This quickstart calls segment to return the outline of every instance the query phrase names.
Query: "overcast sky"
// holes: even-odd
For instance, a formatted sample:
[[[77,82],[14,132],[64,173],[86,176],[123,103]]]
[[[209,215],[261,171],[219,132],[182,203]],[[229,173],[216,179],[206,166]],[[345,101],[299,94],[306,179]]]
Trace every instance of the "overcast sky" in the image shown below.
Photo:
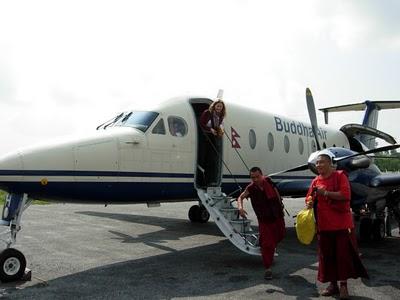
[[[306,120],[305,87],[311,87],[317,108],[370,100],[400,100],[400,85],[398,81],[400,69],[400,1],[349,1],[292,1],[210,0],[76,1],[1,1],[0,6],[0,135],[2,139],[0,154],[56,137],[94,129],[101,122],[122,110],[139,107],[144,102],[159,102],[174,96],[191,94],[215,97],[219,88],[225,90],[224,98],[227,103],[242,103],[264,110]],[[399,111],[381,111],[378,127],[400,139]],[[351,122],[361,122],[362,113],[347,113],[331,117],[334,127]],[[319,112],[318,117],[322,124],[323,116]]]

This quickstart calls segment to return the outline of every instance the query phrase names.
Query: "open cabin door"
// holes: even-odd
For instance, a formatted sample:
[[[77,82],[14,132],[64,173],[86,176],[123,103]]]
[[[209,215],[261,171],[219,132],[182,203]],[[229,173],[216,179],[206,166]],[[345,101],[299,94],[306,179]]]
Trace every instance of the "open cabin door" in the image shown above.
[[[189,100],[193,110],[197,131],[196,146],[197,152],[196,150],[195,175],[195,181],[194,183],[196,188],[204,188],[208,186],[220,186],[222,179],[223,144],[223,137],[216,138],[212,134],[208,134],[203,131],[200,125],[200,116],[209,106],[212,102],[212,100],[205,98],[194,98]]]

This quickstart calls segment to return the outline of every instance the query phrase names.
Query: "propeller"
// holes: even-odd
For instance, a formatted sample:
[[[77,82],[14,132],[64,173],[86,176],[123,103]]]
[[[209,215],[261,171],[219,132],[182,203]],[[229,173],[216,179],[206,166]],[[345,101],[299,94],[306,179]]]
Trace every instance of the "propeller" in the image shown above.
[[[380,152],[387,151],[399,148],[400,146],[399,144],[393,144],[395,145],[390,145],[377,148],[366,151],[361,152],[350,155],[337,158],[334,159],[334,162],[337,162],[343,160],[361,155],[365,155]]]
[[[309,115],[313,133],[315,138],[317,149],[317,150],[321,150],[321,148],[318,137],[318,125],[316,116],[316,112],[313,97],[311,91],[309,88],[306,88],[306,97],[307,107]]]

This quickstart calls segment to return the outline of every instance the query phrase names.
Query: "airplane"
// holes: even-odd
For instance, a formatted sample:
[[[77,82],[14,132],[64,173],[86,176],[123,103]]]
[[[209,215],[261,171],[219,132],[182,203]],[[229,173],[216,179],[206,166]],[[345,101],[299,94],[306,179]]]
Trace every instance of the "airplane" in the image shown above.
[[[250,220],[240,219],[234,203],[236,197],[249,182],[249,167],[257,166],[269,173],[283,197],[300,197],[305,195],[314,176],[312,158],[319,149],[327,148],[336,154],[337,168],[347,170],[351,184],[353,196],[352,206],[355,217],[363,220],[362,235],[367,236],[381,234],[385,218],[391,213],[400,223],[400,175],[383,175],[367,154],[399,147],[393,137],[367,125],[376,120],[378,109],[400,108],[400,101],[391,101],[387,103],[370,102],[363,124],[348,124],[339,130],[326,126],[318,126],[311,92],[307,90],[306,96],[311,118],[309,123],[231,103],[227,104],[227,116],[224,122],[225,134],[216,145],[214,161],[208,168],[215,168],[211,186],[204,186],[204,168],[196,162],[201,155],[200,143],[208,142],[198,123],[201,114],[212,102],[212,98],[191,96],[173,98],[145,110],[131,110],[119,113],[111,119],[99,125],[93,132],[21,149],[0,158],[0,188],[8,192],[0,223],[5,230],[0,233],[0,239],[6,246],[0,254],[0,280],[4,282],[18,280],[24,275],[26,260],[22,252],[11,247],[15,244],[17,234],[21,227],[22,214],[29,206],[34,198],[69,203],[122,204],[146,203],[151,206],[170,201],[198,201],[199,205],[193,205],[187,214],[192,222],[206,223],[211,216],[219,228],[234,245],[248,254],[259,255],[258,234],[250,226]],[[360,141],[367,135],[383,139],[392,145],[371,150]],[[324,110],[326,121],[328,111],[360,109],[361,104],[357,106],[329,108]],[[223,98],[221,89],[216,98]]]

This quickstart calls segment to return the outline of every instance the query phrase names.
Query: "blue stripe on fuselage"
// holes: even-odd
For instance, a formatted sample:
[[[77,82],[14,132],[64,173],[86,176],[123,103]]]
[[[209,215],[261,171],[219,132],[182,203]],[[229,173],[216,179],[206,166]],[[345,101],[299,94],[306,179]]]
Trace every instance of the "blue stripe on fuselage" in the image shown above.
[[[33,198],[61,200],[67,202],[115,203],[134,203],[154,201],[176,200],[185,199],[196,199],[197,197],[193,182],[129,182],[107,181],[84,182],[75,180],[71,181],[59,182],[53,181],[49,178],[48,183],[44,186],[40,182],[26,181],[0,181],[0,185],[8,191],[15,193],[26,193]],[[194,174],[180,173],[161,173],[139,172],[119,172],[97,171],[52,171],[30,170],[26,171],[18,170],[0,170],[0,176],[63,176],[67,177],[78,176],[104,176],[117,177],[168,178],[194,178]],[[227,194],[237,190],[239,184],[242,189],[250,182],[248,175],[223,175],[224,179],[242,179],[240,183],[231,182],[222,184],[223,191]],[[295,176],[281,175],[273,178],[276,179],[312,179],[312,176]],[[243,179],[247,179],[244,183]]]
[[[101,176],[118,177],[157,177],[180,178],[194,178],[194,174],[190,173],[170,173],[148,172],[134,172],[112,171],[88,171],[66,170],[0,170],[0,176],[92,176],[97,177]]]
[[[37,182],[7,182],[6,186],[2,183],[9,192],[18,193],[27,193],[31,198],[38,199],[59,200],[65,202],[94,203],[133,203],[156,202],[172,200],[197,199],[197,193],[193,183],[183,182],[174,183],[168,182],[164,183],[154,182],[50,182],[44,186]],[[222,186],[224,191],[228,194],[238,189],[238,185],[234,183],[227,183]],[[248,183],[242,183],[240,187],[244,188]]]
[[[194,173],[172,173],[150,172],[135,172],[113,171],[88,171],[66,170],[0,170],[0,176],[61,176],[70,177],[74,176],[99,177],[125,177],[162,178],[194,178]],[[301,176],[281,175],[273,176],[274,179],[306,179],[313,178],[313,176]],[[228,179],[249,179],[249,175],[238,174],[234,175],[229,175],[227,174],[222,177]]]

